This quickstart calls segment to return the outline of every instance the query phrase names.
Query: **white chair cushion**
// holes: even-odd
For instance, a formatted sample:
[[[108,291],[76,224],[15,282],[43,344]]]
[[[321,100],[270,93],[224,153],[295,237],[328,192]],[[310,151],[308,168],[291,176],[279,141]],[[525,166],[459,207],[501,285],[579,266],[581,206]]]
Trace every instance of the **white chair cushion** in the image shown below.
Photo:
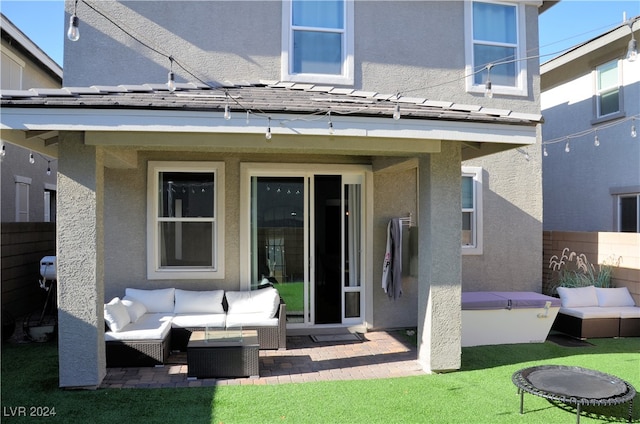
[[[129,323],[121,332],[105,332],[105,341],[130,340],[163,340],[168,334],[171,329],[172,314],[151,314],[147,313],[140,318],[136,323]]]
[[[588,286],[586,287],[570,288],[562,287],[558,287],[557,290],[564,308],[573,308],[599,306],[595,288],[594,286]]]
[[[266,318],[274,318],[278,310],[280,300],[278,291],[274,288],[265,288],[260,290],[248,291],[229,291],[225,293],[227,300],[229,314],[262,314]]]
[[[104,305],[104,318],[109,328],[113,332],[120,332],[131,322],[129,314],[125,306],[117,296],[108,303]]]
[[[146,307],[140,302],[134,299],[133,299],[126,296],[122,299],[122,303],[126,308],[129,314],[131,323],[135,323],[142,315],[144,315],[147,311]]]
[[[174,309],[174,297],[175,289],[171,288],[150,290],[127,288],[126,287],[125,292],[126,297],[135,299],[143,304],[149,313],[173,313]]]
[[[596,306],[595,307],[590,307],[568,308],[561,307],[558,312],[582,319],[607,318],[620,318],[620,308],[604,308]]]
[[[640,320],[640,307],[635,306],[633,307],[630,306],[626,307],[620,307],[616,308],[620,314],[620,317],[624,319],[635,318],[639,318]]]
[[[226,324],[227,328],[232,328],[253,326],[262,327],[274,327],[278,326],[278,318],[265,318],[264,313],[240,313],[238,314],[228,314],[226,318]]]
[[[598,305],[601,307],[620,307],[635,306],[634,300],[629,292],[627,287],[620,287],[618,288],[596,288],[596,292],[598,300]]]
[[[185,314],[175,315],[172,320],[172,328],[204,328],[208,327],[213,328],[224,328],[226,323],[226,315],[224,314]]]
[[[192,291],[177,289],[175,291],[175,302],[174,313],[179,314],[207,313],[214,314],[223,314],[225,313],[223,305],[224,291],[222,290],[206,291]]]

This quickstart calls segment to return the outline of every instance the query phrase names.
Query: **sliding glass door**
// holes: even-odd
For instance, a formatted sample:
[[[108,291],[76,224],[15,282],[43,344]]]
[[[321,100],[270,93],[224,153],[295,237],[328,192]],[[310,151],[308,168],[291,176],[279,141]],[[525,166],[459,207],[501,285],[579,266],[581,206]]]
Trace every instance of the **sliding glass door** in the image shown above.
[[[360,324],[363,319],[363,264],[363,176],[358,174],[301,172],[297,175],[280,175],[276,172],[256,171],[250,177],[250,243],[251,289],[258,289],[260,285],[269,283],[278,289],[287,305],[287,325]]]

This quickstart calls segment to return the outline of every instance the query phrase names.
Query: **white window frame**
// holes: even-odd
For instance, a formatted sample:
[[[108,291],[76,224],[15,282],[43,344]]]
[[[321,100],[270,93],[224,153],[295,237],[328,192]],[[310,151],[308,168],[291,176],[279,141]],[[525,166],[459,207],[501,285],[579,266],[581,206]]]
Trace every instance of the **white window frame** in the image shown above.
[[[621,83],[622,81],[622,67],[619,59],[614,59],[609,61],[602,63],[595,67],[593,72],[594,78],[594,99],[595,103],[594,108],[595,114],[595,118],[591,123],[593,124],[612,119],[615,119],[624,116],[623,105],[623,92]],[[599,77],[602,67],[614,63],[617,71],[617,86],[607,87],[603,89],[599,87]],[[618,92],[618,110],[604,115],[601,112],[601,96],[616,91]]]
[[[30,222],[30,187],[32,182],[31,178],[15,175],[14,180],[16,185],[15,194],[15,222]],[[23,198],[26,203],[26,209],[22,210],[20,206],[22,202]]]
[[[465,77],[466,91],[470,93],[484,94],[485,90],[485,83],[475,84],[474,47],[475,41],[473,37],[473,3],[477,2],[512,6],[516,8],[517,24],[517,31],[516,29],[517,41],[515,45],[507,44],[516,48],[516,61],[515,63],[516,73],[515,77],[516,81],[516,86],[511,86],[499,85],[492,82],[492,90],[494,94],[512,96],[528,96],[527,72],[526,47],[526,22],[525,3],[521,2],[505,2],[485,0],[481,1],[475,1],[465,0]]]
[[[472,224],[475,231],[473,235],[473,243],[469,245],[462,245],[461,248],[462,255],[483,255],[483,186],[482,179],[483,171],[482,167],[462,166],[462,177],[471,177],[473,181],[473,201],[474,205],[472,210],[464,209],[460,212],[473,212],[473,222]]]
[[[224,188],[225,167],[224,162],[150,161],[148,165],[147,192],[147,278],[151,280],[178,279],[223,279],[225,275],[224,268],[225,259],[224,202],[225,197]],[[214,173],[214,217],[210,220],[214,223],[213,242],[213,247],[215,254],[213,267],[204,269],[200,267],[191,269],[183,267],[173,269],[160,267],[159,230],[159,222],[158,213],[159,201],[158,197],[159,189],[159,176],[160,172],[209,172]]]
[[[293,11],[293,0],[283,0],[282,15],[282,46],[281,69],[281,77],[283,81],[315,83],[346,85],[354,85],[354,0],[344,0],[345,7],[344,16],[343,42],[342,49],[343,53],[342,64],[342,75],[307,73],[292,73],[293,53],[293,35],[294,29],[292,25]],[[326,29],[308,28],[310,29],[326,31]]]

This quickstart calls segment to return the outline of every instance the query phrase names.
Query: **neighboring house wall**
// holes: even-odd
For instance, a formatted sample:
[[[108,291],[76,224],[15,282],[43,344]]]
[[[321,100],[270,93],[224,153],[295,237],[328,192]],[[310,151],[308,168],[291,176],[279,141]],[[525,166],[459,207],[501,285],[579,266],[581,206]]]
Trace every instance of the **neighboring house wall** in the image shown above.
[[[1,183],[1,197],[0,222],[55,222],[56,206],[56,186],[57,160],[31,151],[22,147],[3,141],[4,153],[0,163]],[[2,72],[0,90],[24,90],[32,88],[59,88],[62,84],[62,69],[53,61],[3,15],[1,15],[2,35],[0,48]],[[33,155],[34,163],[30,163],[30,154]]]
[[[466,82],[460,75],[465,66],[465,2],[355,2],[354,89],[403,94],[468,104],[480,104],[532,113],[539,112],[537,61],[522,61],[529,65],[526,74],[527,96],[495,96],[491,100],[465,90]],[[162,50],[188,66],[191,72],[208,83],[272,80],[281,80],[282,23],[283,3],[278,1],[259,2],[190,2],[190,25],[186,26],[173,17],[180,15],[183,6],[178,3],[148,2],[101,3],[96,5],[144,40],[162,40]],[[462,165],[483,166],[484,182],[482,186],[485,210],[483,216],[484,254],[463,257],[463,289],[468,290],[500,289],[541,291],[539,252],[541,248],[541,157],[539,149],[531,147],[521,153],[515,151],[493,155],[474,161],[465,161]],[[144,48],[103,18],[80,4],[78,14],[82,23],[82,41],[65,44],[65,85],[72,86],[165,83],[169,64],[167,60]],[[523,50],[535,52],[537,45],[537,6],[521,4],[522,12],[521,21],[527,21]],[[390,206],[386,212],[376,215],[375,234],[383,237],[387,218],[395,216],[405,216],[410,210]],[[404,175],[385,175],[385,184],[413,186],[412,180],[406,181]],[[374,254],[374,280],[378,282],[381,271],[382,251],[378,248]],[[103,56],[118,58],[109,62],[87,60],[98,45]],[[176,81],[194,81],[194,77],[173,64]],[[115,263],[107,268],[107,296],[116,294],[120,286],[110,288],[111,270],[119,267]],[[387,28],[403,28],[403,31],[381,31],[369,22],[378,22],[382,15]],[[384,294],[378,289],[374,296],[380,308],[388,307]],[[137,198],[123,199],[123,203],[139,204],[138,193],[129,193]],[[393,318],[389,324],[404,325],[403,318]],[[201,28],[217,28],[213,37]],[[392,308],[381,316],[396,316]],[[417,201],[414,195],[407,201],[414,205]],[[505,230],[506,221],[514,231]],[[227,263],[227,271],[234,268]]]
[[[633,121],[629,119],[636,115],[635,126],[640,129],[640,61],[631,62],[623,58],[632,33],[626,24],[615,30],[600,36],[566,54],[542,65],[542,107],[545,120],[542,130],[547,155],[543,160],[544,230],[563,231],[619,231],[618,213],[619,195],[640,195],[640,142],[630,134]],[[597,67],[607,63],[612,63],[618,66],[615,84],[619,86],[620,102],[620,113],[612,113],[610,118],[597,118]],[[635,20],[635,39],[640,38],[640,20]],[[599,140],[599,146],[594,145],[596,134]],[[564,151],[568,141],[570,152]]]

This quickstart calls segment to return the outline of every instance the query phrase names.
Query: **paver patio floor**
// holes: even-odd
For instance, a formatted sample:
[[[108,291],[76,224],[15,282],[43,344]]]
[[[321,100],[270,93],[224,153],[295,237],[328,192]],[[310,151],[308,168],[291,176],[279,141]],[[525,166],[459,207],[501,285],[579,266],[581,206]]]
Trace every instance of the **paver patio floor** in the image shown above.
[[[187,379],[186,353],[173,353],[170,357],[168,363],[161,367],[121,368],[108,368],[106,376],[102,383],[101,388],[129,388],[196,387],[220,385],[262,384],[277,384],[319,381],[365,379],[423,375],[425,373],[417,361],[417,349],[413,346],[398,332],[375,331],[361,335],[363,341],[347,341],[315,342],[308,336],[293,336],[287,337],[287,350],[261,350],[259,356],[259,377],[248,378],[200,379]]]

